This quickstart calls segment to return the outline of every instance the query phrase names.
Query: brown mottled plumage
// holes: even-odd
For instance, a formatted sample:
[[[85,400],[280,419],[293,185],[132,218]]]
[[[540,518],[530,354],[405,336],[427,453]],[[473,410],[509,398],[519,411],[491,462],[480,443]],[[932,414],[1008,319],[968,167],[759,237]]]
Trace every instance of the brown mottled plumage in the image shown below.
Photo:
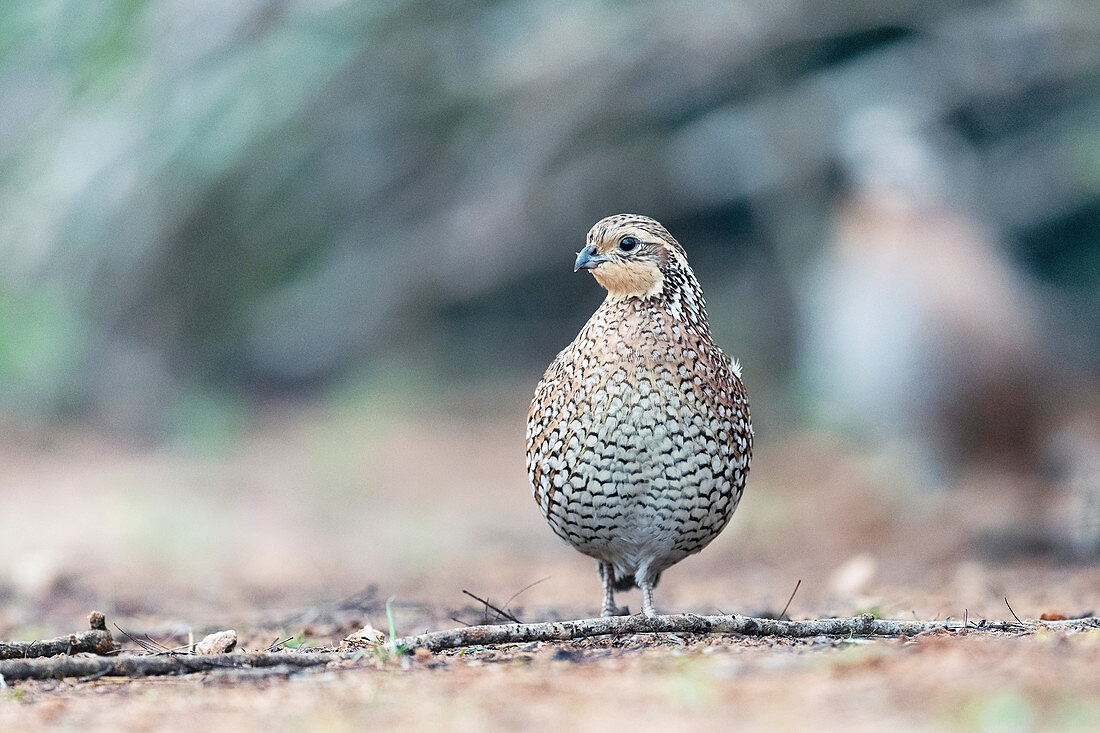
[[[574,270],[588,269],[609,294],[571,344],[555,357],[537,388],[527,421],[527,468],[535,497],[552,530],[581,552],[597,559],[604,588],[603,615],[616,614],[613,592],[636,586],[643,591],[643,613],[655,615],[651,593],[663,570],[708,545],[728,523],[742,493],[751,457],[753,432],[739,368],[712,341],[702,292],[679,243],[657,221],[640,215],[622,214],[601,219],[589,232],[586,247],[579,253]]]

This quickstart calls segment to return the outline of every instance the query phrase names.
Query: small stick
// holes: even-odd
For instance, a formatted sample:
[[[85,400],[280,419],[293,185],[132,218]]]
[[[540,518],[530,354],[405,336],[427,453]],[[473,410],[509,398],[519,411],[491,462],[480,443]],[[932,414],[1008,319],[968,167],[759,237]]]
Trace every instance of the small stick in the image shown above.
[[[488,601],[477,596],[467,590],[463,589],[461,592],[483,604],[488,608],[498,613],[502,617],[510,620],[517,624],[523,623],[512,614],[499,608]]]
[[[781,612],[778,617],[781,621],[786,613],[801,584],[801,579],[799,579],[786,604]]]
[[[1027,624],[1020,619],[1015,613],[1008,600],[1006,596],[1004,599],[1009,611],[1016,620],[1018,622],[1022,625],[1027,626]]]
[[[263,651],[268,652],[273,652],[280,646],[293,639],[295,636],[291,636],[281,640],[277,636],[275,641],[268,647]]]
[[[502,605],[506,608],[508,607],[510,603],[523,593],[535,586],[547,580],[553,576],[546,576],[529,584],[514,594]]]
[[[141,640],[137,638],[120,627],[115,623],[111,624],[121,633],[130,640],[139,646],[143,650],[151,654],[155,654],[158,650],[154,647],[151,647]]]

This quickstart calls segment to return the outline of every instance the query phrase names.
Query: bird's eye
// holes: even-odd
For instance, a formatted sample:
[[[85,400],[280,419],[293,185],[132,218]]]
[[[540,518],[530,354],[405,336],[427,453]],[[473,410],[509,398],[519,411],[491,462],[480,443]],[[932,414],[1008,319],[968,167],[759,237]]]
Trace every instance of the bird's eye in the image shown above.
[[[619,248],[623,251],[629,252],[637,246],[639,242],[635,237],[627,236],[620,241]]]

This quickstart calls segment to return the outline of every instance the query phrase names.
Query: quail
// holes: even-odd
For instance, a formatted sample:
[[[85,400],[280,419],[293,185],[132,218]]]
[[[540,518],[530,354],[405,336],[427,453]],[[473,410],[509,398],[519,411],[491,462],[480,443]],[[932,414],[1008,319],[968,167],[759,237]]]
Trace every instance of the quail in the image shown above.
[[[551,363],[537,387],[527,420],[526,464],[535,499],[553,531],[579,551],[596,559],[604,593],[601,614],[618,615],[613,592],[641,588],[643,614],[654,616],[653,590],[664,570],[705,547],[726,527],[741,497],[751,459],[753,431],[740,367],[713,342],[701,289],[681,245],[659,222],[641,215],[621,214],[602,219],[591,228],[573,270],[589,270],[608,295],[572,342]]]

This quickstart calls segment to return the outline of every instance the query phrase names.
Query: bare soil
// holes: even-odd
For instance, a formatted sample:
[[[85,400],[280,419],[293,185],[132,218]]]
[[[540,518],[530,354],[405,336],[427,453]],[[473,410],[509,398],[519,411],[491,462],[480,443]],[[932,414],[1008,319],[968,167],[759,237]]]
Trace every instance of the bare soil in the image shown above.
[[[596,615],[601,593],[593,562],[562,544],[545,526],[525,484],[522,437],[525,395],[492,396],[474,395],[432,410],[406,411],[394,403],[272,408],[235,441],[139,450],[80,430],[22,433],[0,445],[5,474],[0,553],[0,640],[32,640],[82,630],[87,612],[100,609],[126,648],[150,643],[173,648],[217,629],[236,628],[245,649],[304,645],[327,649],[366,623],[388,631],[387,600],[399,635],[498,618],[461,592],[465,589],[508,609],[524,622]],[[384,725],[409,729],[686,729],[1009,730],[1093,730],[1100,719],[1100,631],[1071,634],[1044,632],[1011,638],[973,632],[900,639],[798,640],[652,635],[385,657],[317,670],[259,672],[231,670],[169,678],[18,682],[0,691],[0,730],[340,730]],[[898,468],[819,435],[795,434],[777,438],[762,430],[747,493],[729,529],[707,549],[668,571],[656,592],[657,608],[671,612],[777,614],[799,580],[803,581],[788,613],[802,619],[869,612],[895,618],[1012,619],[1004,599],[1026,620],[1050,612],[1072,616],[1100,610],[1099,563],[1012,551],[1014,543],[987,540],[1027,514],[1017,497],[1031,496],[1006,475],[971,476],[953,492],[922,491]],[[619,599],[635,608],[637,592]]]

